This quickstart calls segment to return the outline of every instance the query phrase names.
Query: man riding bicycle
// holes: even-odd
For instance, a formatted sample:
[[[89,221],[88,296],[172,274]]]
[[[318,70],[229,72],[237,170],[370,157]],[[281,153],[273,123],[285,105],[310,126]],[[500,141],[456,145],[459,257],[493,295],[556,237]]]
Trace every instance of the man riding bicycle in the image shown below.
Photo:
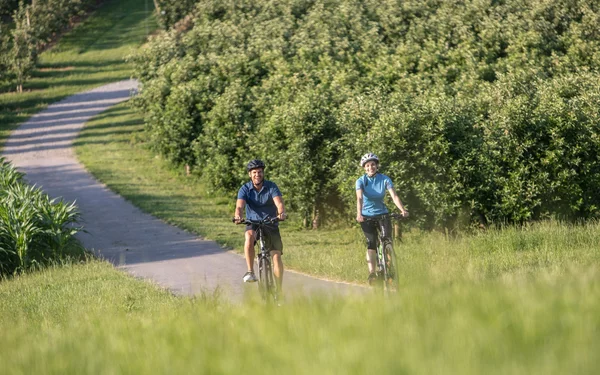
[[[285,208],[281,192],[275,183],[264,179],[265,164],[261,160],[255,159],[248,162],[247,171],[251,180],[239,188],[234,216],[234,221],[239,224],[242,220],[242,214],[245,207],[246,219],[254,221],[264,220],[268,218],[277,218],[282,221],[286,218]],[[273,225],[265,227],[263,233],[266,245],[272,257],[274,265],[273,269],[278,289],[281,290],[284,269],[281,257],[283,248],[278,226],[275,222]],[[244,250],[248,270],[243,277],[243,282],[257,282],[254,272],[254,265],[256,234],[256,226],[247,224],[245,231],[245,241]]]
[[[408,217],[408,213],[395,191],[393,187],[392,181],[388,176],[378,173],[379,165],[379,158],[374,153],[367,153],[360,159],[360,166],[364,168],[365,174],[357,179],[355,186],[357,201],[357,220],[360,224],[367,241],[367,252],[366,256],[368,264],[369,274],[368,281],[370,285],[376,280],[377,244],[377,223],[372,220],[366,220],[364,219],[381,218],[384,220],[385,232],[388,236],[391,234],[391,225],[390,218],[386,216],[381,217],[389,212],[384,203],[386,190],[390,195],[394,203],[400,211],[403,217]]]

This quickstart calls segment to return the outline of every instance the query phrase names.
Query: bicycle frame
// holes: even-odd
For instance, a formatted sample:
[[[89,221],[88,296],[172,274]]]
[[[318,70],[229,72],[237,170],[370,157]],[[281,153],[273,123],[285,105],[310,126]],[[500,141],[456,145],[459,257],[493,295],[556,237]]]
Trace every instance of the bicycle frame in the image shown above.
[[[398,275],[396,255],[393,246],[393,231],[388,235],[385,221],[389,218],[399,219],[402,217],[397,214],[385,214],[375,218],[365,219],[368,221],[373,221],[377,223],[378,229],[377,259],[377,276],[383,283],[384,290],[388,291],[393,291],[397,290],[398,282]]]
[[[258,270],[258,285],[260,293],[263,299],[268,302],[277,302],[278,298],[278,293],[273,271],[271,253],[266,247],[264,237],[264,227],[267,225],[272,224],[278,221],[277,219],[267,219],[259,221],[254,221],[246,219],[240,222],[240,224],[253,225],[257,225],[255,238],[256,242],[259,246],[259,251],[256,252],[256,259]]]

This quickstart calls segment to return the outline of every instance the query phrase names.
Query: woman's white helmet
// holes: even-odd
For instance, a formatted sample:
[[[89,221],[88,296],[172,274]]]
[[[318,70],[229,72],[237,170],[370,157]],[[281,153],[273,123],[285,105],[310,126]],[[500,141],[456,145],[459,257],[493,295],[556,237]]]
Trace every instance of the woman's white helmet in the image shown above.
[[[370,161],[374,161],[378,164],[379,164],[379,160],[378,156],[373,153],[365,153],[367,154],[363,155],[360,161],[360,166],[363,167],[364,167],[365,164]]]

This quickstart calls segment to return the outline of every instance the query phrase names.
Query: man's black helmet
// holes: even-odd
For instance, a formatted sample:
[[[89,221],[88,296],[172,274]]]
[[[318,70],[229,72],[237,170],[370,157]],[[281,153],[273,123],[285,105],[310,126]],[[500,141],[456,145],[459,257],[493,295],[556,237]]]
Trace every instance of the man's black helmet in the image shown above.
[[[258,159],[253,159],[255,160],[251,160],[247,165],[247,171],[250,172],[251,170],[260,168],[264,169],[265,167],[265,166],[264,162]]]

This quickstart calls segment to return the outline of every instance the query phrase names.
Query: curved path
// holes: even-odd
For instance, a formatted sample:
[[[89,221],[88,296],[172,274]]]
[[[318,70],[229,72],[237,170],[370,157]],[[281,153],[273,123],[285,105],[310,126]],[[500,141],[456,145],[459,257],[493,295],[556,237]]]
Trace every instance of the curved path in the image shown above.
[[[77,160],[72,145],[79,131],[89,119],[112,106],[130,98],[131,92],[137,88],[137,81],[128,80],[107,85],[66,98],[32,117],[13,132],[4,147],[3,155],[25,174],[28,182],[40,186],[52,197],[61,197],[68,201],[76,201],[82,215],[83,223],[88,233],[80,233],[79,238],[85,246],[114,264],[140,277],[151,279],[179,294],[211,293],[218,287],[222,295],[233,301],[241,301],[246,294],[255,294],[256,284],[242,284],[241,278],[245,270],[245,262],[241,256],[221,249],[215,242],[202,239],[165,223],[141,211],[93,178]],[[287,296],[317,291],[329,292],[334,291],[345,293],[364,288],[347,284],[324,281],[289,271],[285,274],[284,286]]]

